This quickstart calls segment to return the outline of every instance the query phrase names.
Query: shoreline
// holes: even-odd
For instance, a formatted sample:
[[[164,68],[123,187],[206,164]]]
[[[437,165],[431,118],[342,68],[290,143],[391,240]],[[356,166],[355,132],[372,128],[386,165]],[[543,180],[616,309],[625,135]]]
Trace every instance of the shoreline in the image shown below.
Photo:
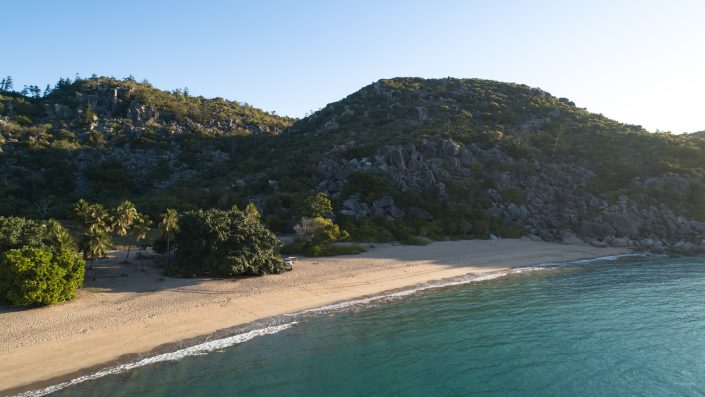
[[[0,310],[0,319],[9,326],[0,328],[0,346],[4,352],[0,357],[0,395],[13,394],[39,389],[108,368],[220,338],[260,326],[269,320],[350,301],[382,296],[433,282],[473,275],[481,276],[517,268],[552,262],[564,262],[629,253],[626,249],[573,246],[522,240],[466,241],[436,242],[426,246],[380,245],[361,255],[324,258],[309,258],[300,260],[293,271],[279,275],[228,280],[168,279],[158,274],[156,269],[123,277],[110,274],[121,256],[98,265],[99,278],[94,287],[88,280],[85,287],[100,289],[83,291],[77,300],[52,307],[18,311]]]

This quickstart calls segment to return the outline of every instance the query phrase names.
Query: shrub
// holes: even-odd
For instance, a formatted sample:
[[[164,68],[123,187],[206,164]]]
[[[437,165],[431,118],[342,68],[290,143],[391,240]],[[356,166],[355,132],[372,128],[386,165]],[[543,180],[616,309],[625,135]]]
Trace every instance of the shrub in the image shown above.
[[[279,273],[283,271],[282,264],[273,251],[280,243],[276,236],[261,223],[259,217],[251,216],[234,208],[230,210],[211,209],[186,212],[179,219],[180,230],[176,233],[175,242],[177,247],[175,263],[168,270],[171,274],[186,275],[208,274],[218,276],[259,275],[270,273]]]
[[[0,298],[14,305],[28,306],[33,305],[47,305],[73,299],[77,288],[81,287],[83,283],[85,270],[85,262],[70,251],[61,251],[55,254],[42,248],[25,247],[21,249],[13,249],[6,252],[0,257],[0,290],[2,294]]]
[[[339,226],[333,223],[333,221],[329,219],[320,217],[308,218],[304,217],[299,224],[294,227],[299,239],[305,242],[316,244],[322,244],[342,240],[349,238],[349,234],[345,230],[341,230]]]

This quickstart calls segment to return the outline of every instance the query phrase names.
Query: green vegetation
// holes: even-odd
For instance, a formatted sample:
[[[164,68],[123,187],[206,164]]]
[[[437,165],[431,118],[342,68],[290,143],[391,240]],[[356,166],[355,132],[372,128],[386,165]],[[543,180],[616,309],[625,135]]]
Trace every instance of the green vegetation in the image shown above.
[[[177,211],[173,209],[167,209],[165,213],[161,217],[161,221],[159,225],[159,228],[162,233],[162,236],[166,242],[166,246],[167,266],[168,266],[172,251],[171,242],[175,235],[180,229],[179,224],[179,217]]]
[[[140,215],[132,202],[125,200],[115,209],[113,217],[114,221],[113,230],[117,236],[124,237],[130,233],[130,230],[138,219],[140,219]],[[128,250],[125,258],[124,263],[128,262],[130,251],[130,245],[128,242]]]
[[[69,251],[52,252],[43,248],[25,247],[21,249],[12,249],[3,253],[0,259],[0,301],[4,300],[14,305],[28,306],[33,305],[47,305],[73,299],[77,288],[82,287],[85,269],[85,262]]]
[[[74,298],[75,292],[83,283],[85,263],[77,257],[74,251],[76,243],[66,229],[53,219],[44,223],[17,217],[0,217],[0,300],[15,305],[46,305]]]
[[[0,186],[0,215],[66,218],[70,216],[71,204],[82,197],[109,206],[116,206],[120,200],[128,199],[142,208],[154,218],[168,207],[174,207],[169,198],[190,192],[188,200],[176,200],[180,210],[211,206],[220,199],[230,206],[237,199],[229,195],[223,196],[223,182],[213,194],[199,189],[190,189],[189,182],[193,177],[218,171],[212,163],[213,156],[220,161],[226,161],[244,138],[251,136],[263,137],[277,135],[289,126],[294,120],[265,112],[246,104],[220,98],[210,99],[190,96],[182,90],[167,92],[156,89],[147,83],[95,76],[87,79],[62,79],[42,96],[13,92],[11,87],[0,91]],[[168,181],[174,172],[185,172],[183,177]],[[162,183],[174,188],[172,192],[164,192],[160,187]]]
[[[246,275],[260,275],[270,273],[279,273],[283,271],[281,259],[274,255],[274,250],[281,242],[269,231],[252,212],[241,211],[236,208],[228,210],[211,209],[185,212],[179,219],[179,229],[175,233],[176,250],[175,261],[167,270],[172,274],[185,276],[204,275],[227,277]]]
[[[314,195],[306,198],[302,212],[302,216],[308,218],[318,218],[333,215],[333,209],[331,201],[329,197],[325,193],[319,192]]]
[[[46,226],[39,222],[19,217],[0,217],[0,252],[26,247],[41,247],[48,244],[50,237]]]
[[[699,175],[705,173],[705,139],[702,134],[676,135],[648,132],[639,126],[620,123],[577,107],[570,101],[524,85],[474,79],[438,79],[400,78],[380,80],[300,120],[280,117],[239,102],[190,96],[186,90],[161,91],[146,83],[96,76],[86,79],[62,79],[43,95],[29,86],[26,95],[13,91],[11,78],[3,78],[0,107],[0,214],[40,219],[70,217],[73,203],[81,197],[110,209],[127,199],[155,221],[168,208],[180,213],[209,208],[225,209],[256,201],[263,223],[274,232],[290,232],[305,219],[309,229],[319,230],[317,238],[302,239],[284,251],[314,252],[313,246],[339,247],[329,243],[312,242],[338,230],[348,232],[352,241],[399,241],[409,244],[423,244],[431,240],[463,238],[514,237],[526,234],[523,225],[504,222],[488,212],[497,201],[518,206],[526,205],[524,191],[497,183],[506,175],[537,175],[546,167],[580,167],[591,175],[587,189],[596,196],[644,195],[628,185],[664,174]],[[385,148],[415,146],[424,158],[435,158],[431,177],[436,185],[443,184],[443,192],[403,186],[401,179],[379,163]],[[368,206],[383,196],[393,197],[395,205],[405,212],[404,217],[342,215],[343,201],[353,198]],[[705,201],[695,188],[683,199],[657,197],[643,205],[666,206],[677,214],[705,220]],[[482,158],[469,156],[462,174],[456,164],[460,157],[438,152],[423,143],[447,140],[496,154]],[[368,163],[334,177],[324,174],[326,161]],[[111,229],[117,213],[105,219],[87,219],[108,235],[126,236],[121,228]],[[84,253],[89,251],[86,242],[108,241],[94,229],[93,236],[84,235]],[[325,178],[340,179],[342,190],[326,190]],[[323,190],[333,195],[327,202],[314,192]],[[172,238],[159,241],[171,252]]]
[[[355,245],[334,245],[335,242],[350,239],[350,234],[325,216],[332,216],[333,212],[331,200],[326,194],[320,192],[305,199],[300,222],[294,227],[297,237],[295,241],[282,248],[282,254],[301,254],[309,256],[328,256],[350,254],[356,254],[365,251],[362,247]]]

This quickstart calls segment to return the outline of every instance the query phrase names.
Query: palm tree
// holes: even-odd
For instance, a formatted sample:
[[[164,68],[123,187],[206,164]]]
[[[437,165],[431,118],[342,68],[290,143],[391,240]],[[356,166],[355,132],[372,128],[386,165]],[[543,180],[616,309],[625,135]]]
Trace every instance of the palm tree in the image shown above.
[[[87,227],[89,231],[106,233],[110,232],[112,224],[112,218],[109,213],[107,209],[101,204],[92,204],[89,208],[89,214],[88,223]]]
[[[49,237],[54,247],[59,251],[67,250],[72,251],[76,251],[77,247],[76,242],[69,232],[57,221],[53,219],[51,219],[46,222],[46,226],[49,234]]]
[[[87,228],[89,223],[90,217],[91,206],[85,199],[81,199],[73,206],[73,212],[75,217],[84,228]]]
[[[161,222],[159,226],[163,236],[166,240],[167,244],[167,265],[169,265],[169,260],[171,251],[170,246],[171,239],[173,238],[175,233],[179,230],[178,219],[178,214],[176,210],[172,209],[167,209],[165,213],[161,217]]]
[[[132,235],[135,239],[138,246],[141,254],[143,249],[144,241],[151,230],[150,225],[151,227],[152,221],[145,215],[140,215],[136,220],[132,229]],[[142,272],[144,272],[144,262],[142,259]]]
[[[139,218],[139,214],[134,204],[127,200],[125,200],[116,207],[113,225],[112,226],[114,232],[119,236],[124,237],[128,234],[133,223]],[[123,262],[127,264],[131,246],[128,240],[128,247],[127,254]]]
[[[95,281],[96,278],[94,264],[94,260],[104,257],[111,244],[110,237],[106,232],[93,230],[90,230],[84,234],[82,245],[84,259],[90,260],[90,268],[93,272],[92,280]]]

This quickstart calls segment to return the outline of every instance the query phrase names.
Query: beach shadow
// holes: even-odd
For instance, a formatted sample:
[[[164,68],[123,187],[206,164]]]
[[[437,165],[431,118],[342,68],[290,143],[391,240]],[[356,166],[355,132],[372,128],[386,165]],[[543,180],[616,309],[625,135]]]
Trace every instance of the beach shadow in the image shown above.
[[[117,250],[109,252],[105,258],[94,261],[92,270],[90,263],[87,263],[84,285],[84,290],[106,292],[129,292],[144,293],[176,289],[199,284],[210,279],[205,277],[191,278],[177,278],[165,276],[163,269],[164,257],[150,250],[145,250],[140,256],[134,249],[130,254],[129,261],[125,263],[126,250]]]
[[[435,241],[427,245],[418,246],[394,244],[371,244],[363,245],[368,251],[358,255],[359,258],[368,258],[374,260],[398,260],[421,261],[447,268],[452,267],[513,267],[519,265],[550,262],[561,262],[569,258],[591,258],[596,256],[613,254],[613,250],[605,249],[602,255],[595,247],[531,241],[527,239],[499,239],[497,240],[473,240]]]
[[[27,310],[27,308],[18,306],[6,306],[0,305],[0,314],[4,314],[9,313],[22,311]]]

